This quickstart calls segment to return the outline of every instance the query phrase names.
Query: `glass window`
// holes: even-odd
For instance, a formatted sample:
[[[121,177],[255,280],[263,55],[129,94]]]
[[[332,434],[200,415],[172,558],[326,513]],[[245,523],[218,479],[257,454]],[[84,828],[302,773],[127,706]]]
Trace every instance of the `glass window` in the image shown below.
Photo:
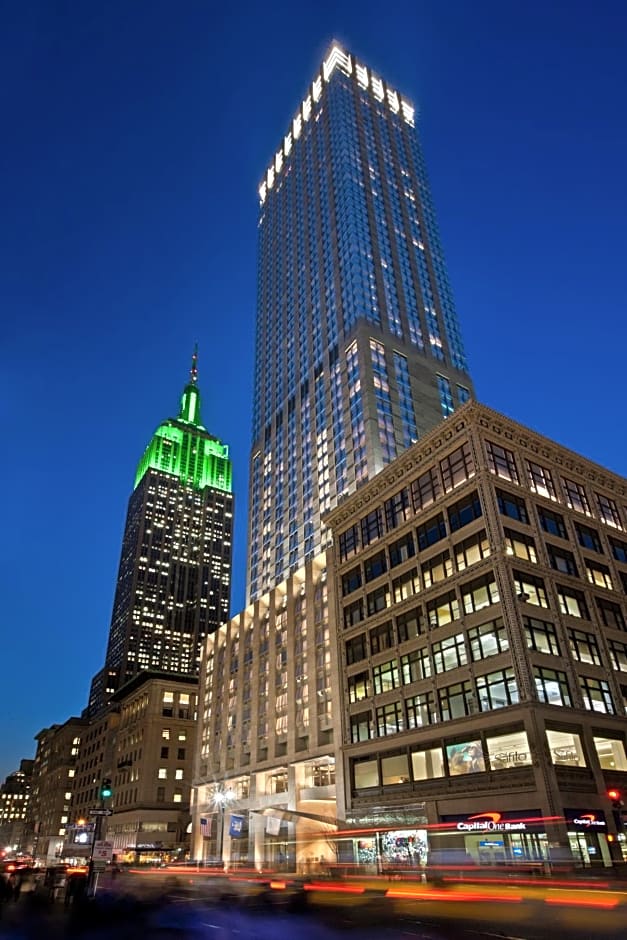
[[[546,734],[549,750],[553,764],[560,765],[586,767],[586,762],[579,734],[570,732],[547,729]]]
[[[446,529],[443,515],[439,514],[418,527],[417,532],[419,549],[422,551],[426,550],[429,546],[446,537]]]
[[[553,478],[550,470],[532,461],[527,460],[526,463],[530,484],[530,488],[537,494],[553,500],[557,499]]]
[[[365,634],[360,634],[360,635],[351,639],[346,642],[346,654],[347,666],[366,658],[367,654]]]
[[[596,638],[594,635],[575,629],[568,629],[569,644],[574,658],[579,661],[599,665],[601,664],[600,654]]]
[[[471,773],[483,772],[486,770],[485,761],[482,745],[480,740],[473,741],[456,744],[446,745],[446,751],[449,776],[463,775]]]
[[[455,559],[457,568],[460,571],[470,567],[490,554],[489,542],[485,530],[482,531],[458,543],[454,548]]]
[[[609,649],[613,668],[621,672],[627,672],[627,644],[613,640],[609,640]]]
[[[508,528],[504,528],[505,540],[505,550],[508,555],[522,558],[533,563],[537,563],[537,556],[534,538],[528,535]]]
[[[523,622],[526,640],[528,647],[539,652],[551,655],[560,655],[560,650],[555,627],[552,623],[534,618],[527,617],[523,617]]]
[[[591,677],[579,676],[578,678],[580,687],[584,701],[584,705],[587,709],[608,714],[615,714],[615,708],[608,684],[606,681]]]
[[[627,543],[618,539],[610,537],[609,540],[614,558],[620,562],[627,564]]]
[[[400,659],[402,680],[403,684],[409,684],[422,679],[430,677],[432,673],[428,647],[422,647],[401,656],[401,661]]]
[[[577,577],[578,573],[574,555],[565,549],[560,548],[547,543],[547,553],[549,558],[549,562],[552,568],[565,574]]]
[[[532,761],[527,735],[523,729],[505,734],[486,736],[486,748],[490,766],[493,771],[502,770],[531,765]]]
[[[410,502],[410,498],[409,489],[406,487],[385,502],[384,506],[387,530],[391,531],[404,521],[407,521],[411,516],[413,511]]]
[[[571,707],[571,700],[566,675],[564,672],[554,670],[538,666],[533,666],[533,672],[537,694],[540,701],[553,705],[557,705]]]
[[[433,503],[442,494],[442,489],[438,474],[434,467],[425,472],[412,482],[411,487],[411,493],[414,510],[418,512],[424,509]]]
[[[383,757],[381,761],[381,766],[383,781],[383,785],[390,785],[401,784],[410,782],[408,759],[407,753],[396,755]]]
[[[585,548],[603,554],[603,549],[599,533],[595,529],[580,523],[575,523],[575,530],[579,544]]]
[[[368,671],[364,671],[348,677],[349,702],[353,703],[360,701],[369,697],[369,675]]]
[[[386,584],[367,594],[367,611],[369,617],[385,609],[390,606],[390,592],[389,585]]]
[[[569,507],[574,510],[590,515],[591,513],[589,504],[584,486],[574,481],[563,478],[563,483],[566,496],[566,500]]]
[[[541,527],[546,532],[557,537],[568,539],[566,528],[563,516],[558,513],[541,507],[537,507],[538,516]]]
[[[167,768],[159,768],[158,771],[158,779],[167,779]]]
[[[369,711],[350,716],[351,742],[355,743],[368,740],[373,737],[372,730],[371,711]]]
[[[481,711],[487,711],[507,706],[519,702],[519,695],[513,669],[511,668],[476,677],[476,682],[479,701]]]
[[[441,720],[444,721],[451,720],[469,715],[476,711],[475,698],[470,681],[463,681],[438,690]]]
[[[395,659],[373,666],[373,681],[375,694],[381,694],[389,691],[397,687],[400,683],[398,666],[397,661]]]
[[[600,517],[606,524],[619,529],[623,529],[620,516],[616,502],[612,499],[601,494],[596,494],[596,499]]]
[[[530,523],[527,510],[525,500],[517,495],[513,494],[498,489],[496,490],[499,509],[500,514],[526,524]]]
[[[449,552],[445,551],[433,557],[423,564],[421,568],[425,588],[431,587],[436,583],[450,577],[452,573],[452,563],[450,557]]]
[[[457,531],[483,515],[480,500],[477,492],[473,492],[456,503],[448,509],[448,516],[451,532]]]
[[[625,745],[623,740],[606,737],[595,736],[593,739],[599,762],[601,768],[608,770],[627,771],[627,755],[625,751]]]
[[[379,770],[377,760],[355,760],[353,764],[354,783],[355,789],[365,789],[379,786]]]
[[[447,671],[458,667],[467,663],[467,658],[464,640],[464,635],[460,633],[433,644],[432,650],[434,665],[436,673]]]
[[[385,551],[381,551],[365,560],[364,565],[365,581],[369,582],[385,573],[387,569],[387,560]]]
[[[344,561],[356,554],[359,547],[359,529],[357,523],[339,535],[340,560]]]
[[[420,588],[417,568],[413,568],[392,581],[393,598],[395,603],[399,603],[419,592]]]
[[[421,608],[415,608],[401,614],[396,617],[396,630],[399,643],[403,643],[420,635],[423,631],[423,616]]]
[[[438,715],[435,703],[434,693],[430,691],[412,696],[406,700],[407,724],[407,728],[417,728],[438,722]]]
[[[383,534],[383,522],[382,513],[380,508],[376,508],[361,520],[361,533],[362,545],[365,547],[379,539]]]
[[[359,566],[357,566],[342,576],[342,593],[344,597],[361,586],[362,582],[361,574],[361,570]]]
[[[415,548],[414,539],[412,533],[408,533],[389,546],[390,567],[394,567],[406,561],[415,555]]]
[[[496,619],[476,627],[470,628],[467,633],[469,642],[472,661],[478,661],[508,650],[509,644],[507,633],[502,618]]]
[[[393,647],[394,645],[394,635],[391,621],[387,621],[371,629],[369,634],[371,651],[373,655]]]
[[[462,446],[457,449],[450,455],[440,462],[440,466],[445,492],[449,492],[457,486],[474,476],[475,470],[469,442],[465,442]]]
[[[548,609],[549,604],[543,579],[530,574],[517,571],[513,571],[515,591],[519,601]]]
[[[443,753],[441,748],[437,747],[411,752],[412,770],[414,780],[416,781],[440,778],[445,775]]]
[[[494,573],[491,572],[483,576],[461,586],[462,601],[465,613],[468,614],[478,611],[486,607],[500,602],[500,598],[495,579]]]
[[[360,599],[344,607],[343,616],[344,628],[349,628],[361,622],[364,618],[364,609],[363,600]]]
[[[603,587],[612,590],[613,584],[609,567],[598,562],[593,563],[587,559],[585,563],[587,579],[593,584],[599,587]]]
[[[566,615],[585,619],[589,619],[589,614],[584,594],[582,592],[559,585],[556,585],[560,611]]]
[[[622,609],[617,603],[596,597],[595,600],[601,619],[605,626],[615,629],[622,630],[626,629],[625,621]]]
[[[445,594],[438,597],[431,601],[427,605],[427,609],[429,624],[432,628],[446,625],[454,620],[459,618],[460,612],[459,603],[454,591],[450,591]]]
[[[488,466],[492,473],[503,479],[509,480],[515,483],[519,483],[519,478],[514,455],[512,451],[499,445],[486,441],[486,448],[488,460]]]
[[[391,702],[376,708],[377,733],[379,737],[397,733],[404,730],[404,716],[402,706],[400,702]]]

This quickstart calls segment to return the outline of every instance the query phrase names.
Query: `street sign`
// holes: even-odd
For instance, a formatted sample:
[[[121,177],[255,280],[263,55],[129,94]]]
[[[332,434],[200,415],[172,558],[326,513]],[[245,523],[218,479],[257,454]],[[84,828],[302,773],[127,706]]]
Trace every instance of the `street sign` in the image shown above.
[[[88,815],[91,816],[110,816],[113,814],[113,810],[109,809],[90,809]]]
[[[98,840],[94,843],[92,857],[94,861],[111,861],[113,853],[113,842],[102,840]]]

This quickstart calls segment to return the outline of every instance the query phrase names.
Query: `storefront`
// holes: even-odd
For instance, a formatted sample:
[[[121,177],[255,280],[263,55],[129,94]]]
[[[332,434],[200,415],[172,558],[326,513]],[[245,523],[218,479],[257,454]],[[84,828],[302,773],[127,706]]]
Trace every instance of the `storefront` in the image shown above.
[[[597,866],[612,867],[612,860],[607,839],[607,823],[605,815],[601,810],[584,809],[565,809],[564,814],[567,826],[570,849],[576,864],[586,867],[592,867]]]
[[[444,827],[437,835],[432,841],[434,849],[430,863],[445,865],[449,862],[456,865],[466,862],[471,865],[489,866],[494,865],[529,864],[539,865],[549,860],[550,856],[546,828],[546,821],[538,808],[518,811],[502,812],[493,811],[456,815],[447,815],[440,817]]]

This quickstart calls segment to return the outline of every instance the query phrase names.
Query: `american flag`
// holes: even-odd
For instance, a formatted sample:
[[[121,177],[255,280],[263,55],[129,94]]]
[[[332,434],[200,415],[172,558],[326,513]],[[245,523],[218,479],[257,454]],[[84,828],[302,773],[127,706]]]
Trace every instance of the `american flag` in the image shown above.
[[[200,829],[201,835],[205,838],[210,838],[211,832],[211,821],[206,818],[200,818]]]

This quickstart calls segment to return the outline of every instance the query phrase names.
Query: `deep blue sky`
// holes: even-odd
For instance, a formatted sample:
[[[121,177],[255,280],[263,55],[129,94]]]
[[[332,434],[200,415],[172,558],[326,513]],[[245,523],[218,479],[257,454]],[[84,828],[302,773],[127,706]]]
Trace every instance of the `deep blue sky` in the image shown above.
[[[257,185],[332,37],[337,37],[415,103],[449,270],[478,394],[489,405],[624,475],[627,471],[624,411],[625,301],[627,9],[623,1],[406,0],[356,3],[319,1],[219,4],[197,0],[90,3],[8,0],[0,5],[0,323],[3,512],[0,569],[2,613],[0,780],[35,751],[33,734],[82,710],[92,675],[103,662],[125,513],[137,462],[156,424],[176,410],[193,343],[199,341],[205,424],[231,446],[237,499],[233,613],[244,605],[247,482],[256,283]]]

